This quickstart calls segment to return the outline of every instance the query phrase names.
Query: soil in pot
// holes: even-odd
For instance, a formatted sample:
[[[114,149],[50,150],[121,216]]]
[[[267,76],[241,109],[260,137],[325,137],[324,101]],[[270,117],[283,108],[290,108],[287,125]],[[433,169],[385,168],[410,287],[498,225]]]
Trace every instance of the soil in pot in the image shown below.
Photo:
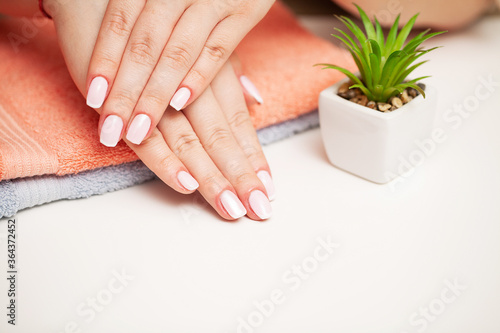
[[[338,92],[339,96],[352,102],[384,113],[391,112],[403,106],[411,101],[415,98],[420,94],[416,89],[412,88],[408,88],[398,95],[393,97],[386,103],[379,103],[374,101],[370,101],[366,95],[358,88],[350,89],[348,88],[354,84],[353,82],[346,82],[339,87]],[[416,84],[423,90],[425,90],[425,84],[420,83]]]

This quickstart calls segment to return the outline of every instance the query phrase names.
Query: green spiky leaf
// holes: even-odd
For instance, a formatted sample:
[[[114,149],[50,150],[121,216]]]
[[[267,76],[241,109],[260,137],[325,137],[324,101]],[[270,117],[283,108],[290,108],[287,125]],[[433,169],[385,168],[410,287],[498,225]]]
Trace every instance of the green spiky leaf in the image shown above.
[[[413,16],[399,31],[400,15],[397,16],[386,37],[381,25],[375,17],[373,23],[364,10],[356,4],[364,30],[355,24],[350,18],[343,16],[336,16],[347,27],[346,31],[336,28],[337,34],[332,35],[345,45],[353,58],[359,70],[359,77],[350,71],[339,66],[328,64],[318,64],[324,68],[335,69],[346,75],[353,83],[352,88],[358,88],[371,100],[378,102],[386,102],[392,97],[402,92],[408,88],[414,88],[425,97],[425,93],[416,83],[426,78],[426,76],[411,80],[406,78],[428,61],[415,62],[421,57],[438,48],[425,49],[421,48],[421,44],[431,38],[444,33],[444,31],[431,33],[429,29],[409,38],[419,14]]]

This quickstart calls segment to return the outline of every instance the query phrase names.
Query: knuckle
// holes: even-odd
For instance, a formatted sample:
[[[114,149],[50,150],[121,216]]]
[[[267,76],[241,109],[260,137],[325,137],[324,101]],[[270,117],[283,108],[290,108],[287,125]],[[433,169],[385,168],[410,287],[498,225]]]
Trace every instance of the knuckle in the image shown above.
[[[227,129],[221,128],[216,128],[211,131],[211,132],[204,145],[207,150],[214,151],[214,150],[219,148],[221,144],[226,146],[228,142],[232,139],[232,135]]]
[[[243,185],[248,184],[252,181],[254,177],[249,173],[245,172],[241,173],[239,173],[235,175],[234,181],[232,182],[234,187],[239,187]]]
[[[149,92],[144,96],[140,99],[146,101],[147,105],[154,106],[162,110],[161,113],[163,113],[166,108],[167,104],[167,103],[166,99],[162,97],[163,95],[158,92],[154,91],[150,91],[152,92]]]
[[[184,133],[186,134],[182,134],[176,139],[174,144],[172,148],[174,152],[177,156],[181,156],[192,151],[201,145],[197,136],[193,133]]]
[[[254,147],[250,149],[246,149],[245,153],[248,159],[248,160],[252,161],[265,160],[263,153],[261,149],[257,149]]]
[[[240,128],[248,126],[250,120],[249,115],[246,111],[240,110],[242,111],[237,111],[232,114],[228,117],[228,122],[232,128]]]
[[[167,153],[159,158],[156,166],[157,170],[165,172],[167,172],[167,174],[169,170],[175,170],[178,163],[177,157],[173,154],[171,153]]]
[[[220,173],[216,172],[211,172],[201,177],[201,182],[208,192],[212,193],[215,195],[221,191],[221,190],[227,182]]]
[[[134,62],[147,65],[154,65],[155,63],[153,54],[152,39],[149,37],[143,37],[131,42],[129,49],[132,59]]]
[[[173,69],[177,69],[180,67],[185,69],[190,68],[191,64],[191,57],[188,45],[179,44],[177,45],[173,45],[163,52],[163,57],[167,59],[168,63]]]
[[[250,143],[243,146],[242,145],[242,149],[244,153],[248,160],[256,161],[257,160],[264,159],[264,155],[262,150],[260,146],[257,144],[250,144]]]
[[[119,60],[118,62],[115,58],[114,60],[110,55],[103,54],[100,54],[97,59],[97,66],[100,68],[118,68],[119,66]]]
[[[204,47],[204,52],[208,58],[209,59],[214,62],[217,63],[225,59],[228,53],[225,47],[221,46],[221,43],[213,44],[209,44],[207,43]]]
[[[192,68],[188,74],[188,75],[193,81],[197,83],[198,86],[204,86],[204,83],[208,83],[212,80],[208,80],[208,76],[198,69],[196,68]]]
[[[130,20],[129,16],[125,10],[118,10],[111,13],[109,18],[106,24],[106,28],[113,33],[121,37],[129,36],[130,30]]]
[[[131,92],[124,91],[120,91],[120,92],[115,93],[113,97],[110,101],[110,106],[118,112],[125,110],[123,109],[130,110],[135,106],[136,102],[135,98],[134,97]]]

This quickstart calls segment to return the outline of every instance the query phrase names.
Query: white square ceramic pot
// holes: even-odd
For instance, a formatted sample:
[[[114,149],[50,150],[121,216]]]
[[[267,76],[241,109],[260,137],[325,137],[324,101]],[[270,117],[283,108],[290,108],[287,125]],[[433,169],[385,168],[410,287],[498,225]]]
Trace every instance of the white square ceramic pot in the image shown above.
[[[349,101],[337,95],[338,88],[348,80],[343,80],[321,92],[319,99],[319,112],[321,131],[326,152],[331,163],[339,168],[373,182],[383,184],[408,171],[408,160],[414,152],[418,152],[422,144],[431,137],[436,111],[437,93],[432,87],[426,85],[426,99],[421,94],[402,107],[389,113],[385,113],[365,107]]]

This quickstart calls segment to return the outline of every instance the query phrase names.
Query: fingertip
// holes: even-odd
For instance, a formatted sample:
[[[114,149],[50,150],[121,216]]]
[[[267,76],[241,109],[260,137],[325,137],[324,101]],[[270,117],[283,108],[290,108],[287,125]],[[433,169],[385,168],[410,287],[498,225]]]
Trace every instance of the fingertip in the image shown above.
[[[249,78],[242,74],[239,78],[240,83],[247,94],[251,96],[258,104],[263,104],[264,102],[262,97],[260,93],[257,88]]]
[[[269,172],[265,170],[261,170],[257,172],[257,176],[261,181],[265,188],[268,196],[271,201],[275,200],[276,196],[276,192],[274,183],[272,178]]]
[[[88,106],[92,108],[97,109],[101,108],[105,100],[109,84],[105,78],[101,76],[96,76],[91,82],[88,90],[86,102]]]
[[[268,220],[272,215],[272,209],[269,198],[260,190],[255,190],[250,193],[249,199],[249,203],[250,207],[255,215],[262,220]]]
[[[242,75],[243,73],[241,62],[239,56],[234,52],[233,52],[229,59],[235,73],[238,77]]]
[[[192,192],[196,191],[199,187],[199,183],[196,180],[192,175],[185,171],[181,171],[177,173],[177,178],[182,187],[188,191]]]
[[[192,93],[191,92],[189,88],[185,87],[181,87],[181,88],[177,90],[177,91],[172,98],[170,102],[170,106],[176,110],[179,111],[183,109],[186,105],[190,98]]]
[[[151,119],[148,115],[144,114],[137,114],[133,119],[131,125],[130,125],[126,135],[126,139],[136,145],[140,145],[146,137],[150,129],[152,123]]]
[[[244,206],[239,199],[231,190],[226,190],[221,193],[219,198],[222,206],[229,216],[234,219],[238,219],[246,215],[247,211]]]
[[[121,133],[123,129],[123,121],[120,116],[112,115],[108,115],[104,121],[101,127],[100,134],[100,142],[107,147],[115,147],[121,139]]]

